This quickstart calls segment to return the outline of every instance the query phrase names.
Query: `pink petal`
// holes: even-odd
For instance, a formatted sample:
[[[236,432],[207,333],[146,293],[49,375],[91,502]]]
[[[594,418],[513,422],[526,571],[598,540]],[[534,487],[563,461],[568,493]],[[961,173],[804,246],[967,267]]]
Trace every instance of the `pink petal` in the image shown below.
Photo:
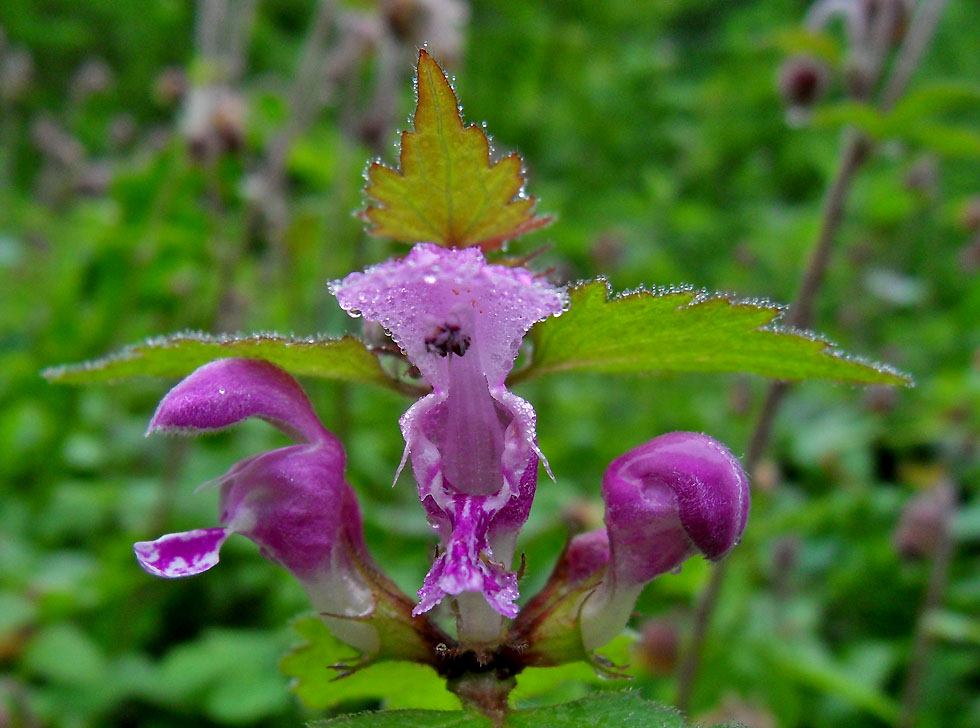
[[[384,326],[434,389],[445,389],[448,385],[447,357],[435,354],[427,344],[444,324],[458,322],[463,324],[472,341],[479,342],[480,367],[491,390],[502,385],[516,358],[523,336],[535,321],[562,312],[565,294],[525,268],[488,264],[479,248],[445,249],[428,243],[415,246],[405,258],[385,262],[332,283],[331,289],[344,310]]]

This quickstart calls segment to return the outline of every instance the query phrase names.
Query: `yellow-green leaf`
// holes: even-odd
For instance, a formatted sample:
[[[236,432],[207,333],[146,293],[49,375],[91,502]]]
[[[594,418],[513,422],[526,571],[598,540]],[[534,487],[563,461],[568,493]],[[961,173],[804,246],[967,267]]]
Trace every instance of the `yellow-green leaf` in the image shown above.
[[[504,242],[549,223],[551,218],[534,214],[535,200],[522,194],[524,181],[521,159],[513,153],[491,164],[489,142],[483,130],[475,125],[464,126],[456,96],[444,72],[425,50],[420,50],[417,72],[417,103],[412,131],[402,132],[399,171],[375,161],[368,169],[367,206],[362,215],[372,224],[369,230],[372,234],[405,242],[432,242],[448,247],[478,246],[486,250],[497,248]]]

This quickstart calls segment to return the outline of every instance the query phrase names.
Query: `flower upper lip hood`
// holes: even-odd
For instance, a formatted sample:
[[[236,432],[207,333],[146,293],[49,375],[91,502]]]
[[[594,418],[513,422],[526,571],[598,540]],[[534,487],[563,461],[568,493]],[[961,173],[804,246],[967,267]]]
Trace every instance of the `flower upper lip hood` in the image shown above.
[[[678,431],[656,437],[613,460],[603,476],[602,494],[606,509],[605,520],[610,552],[608,573],[596,591],[585,601],[581,617],[583,644],[589,651],[611,640],[625,624],[642,587],[657,576],[680,567],[687,558],[699,552],[707,559],[718,560],[739,542],[746,525],[750,502],[748,480],[739,462],[723,444],[704,434]]]
[[[528,402],[506,390],[505,383],[526,332],[537,321],[563,311],[565,294],[525,268],[488,264],[479,248],[449,249],[430,244],[416,245],[405,258],[385,262],[329,284],[343,309],[385,327],[434,391],[417,402],[401,417],[401,427],[427,517],[441,538],[443,548],[420,591],[417,614],[431,608],[446,596],[479,591],[496,611],[505,616],[516,616],[517,578],[509,569],[519,528],[526,520],[534,494],[540,452],[536,443],[534,410]]]
[[[360,512],[353,492],[344,479],[345,453],[339,441],[321,425],[300,385],[286,372],[267,362],[244,359],[220,359],[196,370],[164,396],[150,424],[149,431],[191,434],[222,429],[251,416],[265,419],[301,443],[248,457],[231,467],[215,484],[221,488],[219,504],[221,526],[165,535],[155,541],[135,543],[134,550],[141,566],[154,575],[173,578],[197,574],[217,565],[221,546],[230,535],[238,532],[254,541],[266,557],[290,570],[299,581],[335,635],[369,655],[381,647],[375,628],[359,619],[371,614],[375,602],[368,579],[376,570],[364,541]]]

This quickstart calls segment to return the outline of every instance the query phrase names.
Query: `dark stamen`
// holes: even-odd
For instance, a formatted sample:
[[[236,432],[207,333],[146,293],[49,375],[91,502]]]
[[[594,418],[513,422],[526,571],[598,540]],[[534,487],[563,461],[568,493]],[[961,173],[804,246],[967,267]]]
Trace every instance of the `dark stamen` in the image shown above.
[[[433,334],[425,339],[425,345],[428,352],[435,353],[442,357],[452,354],[462,357],[470,346],[470,335],[461,332],[460,326],[453,324],[446,324],[436,328]]]

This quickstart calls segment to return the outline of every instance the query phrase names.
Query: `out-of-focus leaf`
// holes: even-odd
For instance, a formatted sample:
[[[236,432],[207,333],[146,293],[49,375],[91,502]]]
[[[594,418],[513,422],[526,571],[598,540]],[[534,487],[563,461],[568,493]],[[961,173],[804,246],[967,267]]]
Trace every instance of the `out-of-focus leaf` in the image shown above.
[[[294,622],[294,628],[306,640],[281,659],[280,666],[283,673],[294,678],[293,691],[311,708],[327,708],[345,700],[358,699],[378,699],[388,708],[423,708],[446,710],[459,708],[459,700],[445,688],[445,681],[427,666],[408,662],[382,662],[369,666],[341,679],[331,667],[336,664],[356,662],[357,658],[350,648],[334,638],[318,617],[303,617]]]
[[[854,126],[874,139],[880,139],[887,133],[888,127],[885,119],[879,111],[868,104],[856,101],[842,101],[821,106],[813,112],[812,118],[815,126],[834,128],[842,126]]]
[[[310,723],[311,728],[491,728],[492,724],[488,719],[478,715],[461,711],[417,710],[394,710],[390,711],[369,712]]]
[[[980,110],[980,89],[978,85],[948,80],[931,83],[916,89],[905,96],[892,108],[888,115],[889,124],[893,126],[905,125],[923,118],[935,118],[939,115],[961,108]]]
[[[59,623],[50,625],[37,634],[27,647],[24,659],[31,672],[53,682],[76,686],[84,686],[96,685],[105,679],[107,668],[107,661],[99,645],[72,623]]]
[[[491,164],[489,142],[483,130],[475,125],[464,127],[456,96],[443,71],[425,50],[421,49],[417,69],[417,104],[414,120],[414,130],[401,133],[400,172],[375,161],[367,170],[369,204],[362,214],[372,225],[371,234],[408,242],[431,241],[449,247],[479,246],[485,249],[495,249],[505,241],[548,224],[551,218],[533,214],[535,199],[523,195],[522,161],[516,154],[510,154]]]
[[[825,694],[832,695],[866,710],[886,723],[894,723],[900,714],[898,705],[874,686],[857,678],[855,674],[836,665],[819,648],[796,644],[792,646],[775,641],[766,646],[774,662],[782,673]]]
[[[281,710],[289,700],[281,676],[277,675],[274,666],[280,645],[275,635],[256,631],[215,629],[208,631],[199,641],[175,648],[164,658],[154,679],[143,688],[148,697],[162,704],[183,703],[200,700],[209,716],[222,722],[231,723],[251,722]]]
[[[832,65],[836,65],[840,62],[842,55],[841,44],[829,34],[812,31],[800,25],[785,29],[781,29],[775,38],[775,44],[786,54],[808,54],[818,57]]]
[[[886,367],[845,358],[827,341],[806,333],[782,330],[773,326],[782,309],[770,304],[708,296],[693,290],[642,291],[609,299],[606,283],[597,280],[571,289],[569,309],[560,316],[547,319],[532,327],[533,357],[529,366],[515,374],[514,381],[562,371],[587,371],[611,373],[746,372],[780,379],[799,380],[815,378],[854,383],[908,384],[910,379]]]
[[[940,611],[930,615],[927,619],[927,628],[932,635],[950,642],[967,644],[980,645],[980,620],[950,611]]]
[[[191,333],[182,333],[150,340],[145,343],[128,347],[117,353],[98,360],[50,368],[42,373],[49,381],[67,384],[86,384],[118,381],[138,376],[183,377],[200,366],[218,358],[235,357],[263,359],[279,366],[296,375],[371,384],[398,390],[401,385],[384,371],[375,355],[359,340],[350,336],[337,339],[318,338],[300,339],[273,334],[257,334],[245,336],[213,336]]]
[[[908,127],[905,133],[905,138],[938,154],[949,157],[975,159],[980,157],[980,134],[971,129],[938,122],[919,122]]]

